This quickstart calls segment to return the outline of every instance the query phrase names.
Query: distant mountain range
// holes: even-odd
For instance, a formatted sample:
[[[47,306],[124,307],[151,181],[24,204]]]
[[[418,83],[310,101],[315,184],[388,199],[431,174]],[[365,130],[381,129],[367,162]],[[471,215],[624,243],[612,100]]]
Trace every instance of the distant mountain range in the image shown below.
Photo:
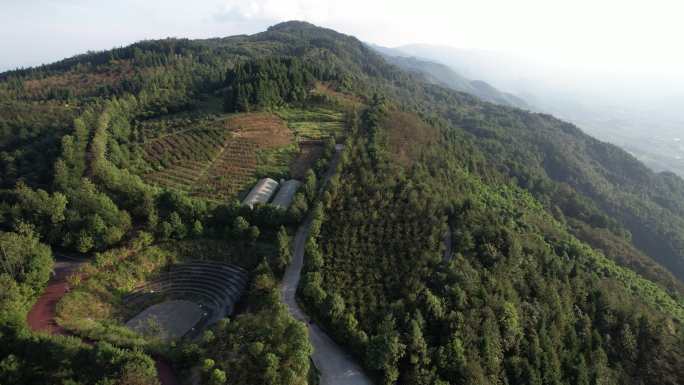
[[[574,123],[591,135],[622,147],[657,172],[668,171],[684,177],[684,148],[681,131],[684,126],[684,117],[680,105],[684,95],[676,85],[663,84],[651,79],[633,79],[603,74],[578,74],[543,64],[538,61],[500,52],[460,49],[450,47],[425,44],[413,44],[382,50],[383,54],[401,57],[388,60],[405,69],[412,63],[422,68],[413,71],[427,73],[426,78],[439,79],[438,83],[475,95],[484,100],[551,114]],[[480,79],[487,91],[472,90],[469,86],[472,82],[466,79]],[[445,66],[448,70],[436,69],[440,66]],[[460,83],[455,78],[463,79]]]
[[[467,93],[475,96],[485,101],[503,105],[525,109],[531,109],[527,102],[521,98],[513,94],[500,91],[485,81],[479,80],[472,80],[460,74],[447,65],[417,57],[398,49],[389,48],[373,45],[372,47],[384,57],[388,62],[397,66],[407,71],[420,74],[430,83],[445,86],[455,90]]]

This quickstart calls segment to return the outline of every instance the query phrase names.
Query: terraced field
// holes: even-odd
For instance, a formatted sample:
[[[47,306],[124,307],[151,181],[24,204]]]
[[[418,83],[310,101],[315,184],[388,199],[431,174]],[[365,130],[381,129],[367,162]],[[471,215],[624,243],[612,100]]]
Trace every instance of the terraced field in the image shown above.
[[[147,140],[144,145],[145,160],[156,170],[145,175],[146,181],[160,186],[185,191],[193,195],[218,200],[230,198],[251,185],[261,173],[278,174],[286,173],[289,166],[297,155],[298,151],[291,131],[279,117],[266,113],[237,114],[215,122],[210,127],[186,128],[179,129],[175,132],[165,133],[156,138]]]
[[[305,171],[320,155],[318,141],[341,131],[344,125],[344,118],[341,112],[320,108],[311,110],[285,109],[276,114],[266,113],[243,113],[201,121],[186,119],[148,123],[141,131],[144,140],[139,143],[144,149],[144,159],[152,170],[143,176],[147,182],[163,187],[184,191],[190,194],[214,200],[224,200],[232,198],[249,188],[258,178],[267,176],[273,178],[302,177]]]
[[[225,143],[230,137],[230,131],[223,129],[197,129],[177,134],[166,135],[156,140],[148,142],[145,146],[145,160],[155,168],[159,169],[190,161],[204,162],[209,161],[215,157]]]
[[[238,137],[227,140],[219,154],[200,177],[196,186],[197,188],[195,192],[199,195],[208,197],[225,199],[236,194],[240,191],[251,185],[256,179],[256,174],[257,162],[256,155],[260,145],[252,140]]]

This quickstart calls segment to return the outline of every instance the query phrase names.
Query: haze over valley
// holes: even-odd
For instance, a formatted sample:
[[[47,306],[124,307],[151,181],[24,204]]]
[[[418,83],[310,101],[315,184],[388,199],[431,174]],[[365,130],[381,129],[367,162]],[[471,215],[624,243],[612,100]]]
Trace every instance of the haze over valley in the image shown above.
[[[483,50],[471,50],[425,44],[402,45],[385,51],[388,55],[417,58],[446,65],[462,77],[484,81],[504,92],[508,92],[523,100],[530,110],[548,113],[574,123],[594,137],[621,146],[656,171],[670,171],[684,177],[684,147],[681,142],[684,131],[684,83],[679,75],[668,77],[656,68],[637,74],[619,74],[606,69],[592,68],[590,63],[588,69],[547,59],[541,54],[535,56]]]

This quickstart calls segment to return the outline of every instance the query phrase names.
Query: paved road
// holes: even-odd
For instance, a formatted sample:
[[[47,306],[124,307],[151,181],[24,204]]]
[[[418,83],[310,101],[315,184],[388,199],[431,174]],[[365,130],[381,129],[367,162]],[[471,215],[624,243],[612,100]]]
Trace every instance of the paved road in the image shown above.
[[[296,234],[294,242],[293,260],[286,270],[282,283],[282,290],[283,300],[295,318],[307,324],[310,341],[314,348],[313,359],[314,364],[321,374],[320,385],[371,385],[372,381],[365,375],[358,364],[318,326],[310,322],[307,316],[296,301],[296,291],[300,280],[304,257],[304,246],[310,230],[312,218],[310,214],[300,226]],[[339,157],[341,148],[338,148],[324,179],[324,185],[334,173]]]

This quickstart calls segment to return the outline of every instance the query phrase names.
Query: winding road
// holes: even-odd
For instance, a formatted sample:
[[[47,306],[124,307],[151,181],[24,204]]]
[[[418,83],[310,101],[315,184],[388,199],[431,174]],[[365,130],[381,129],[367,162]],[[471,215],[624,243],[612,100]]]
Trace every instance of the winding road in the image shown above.
[[[318,326],[312,323],[309,318],[300,307],[296,300],[296,291],[300,280],[304,259],[304,247],[311,227],[312,219],[311,213],[306,218],[297,231],[294,242],[293,258],[284,275],[282,282],[282,293],[284,301],[294,318],[307,324],[310,341],[314,349],[312,357],[314,364],[321,374],[320,379],[320,385],[371,385],[372,381],[368,378],[353,358],[338,345]],[[338,146],[328,170],[325,174],[322,187],[328,182],[335,172],[342,148]]]

